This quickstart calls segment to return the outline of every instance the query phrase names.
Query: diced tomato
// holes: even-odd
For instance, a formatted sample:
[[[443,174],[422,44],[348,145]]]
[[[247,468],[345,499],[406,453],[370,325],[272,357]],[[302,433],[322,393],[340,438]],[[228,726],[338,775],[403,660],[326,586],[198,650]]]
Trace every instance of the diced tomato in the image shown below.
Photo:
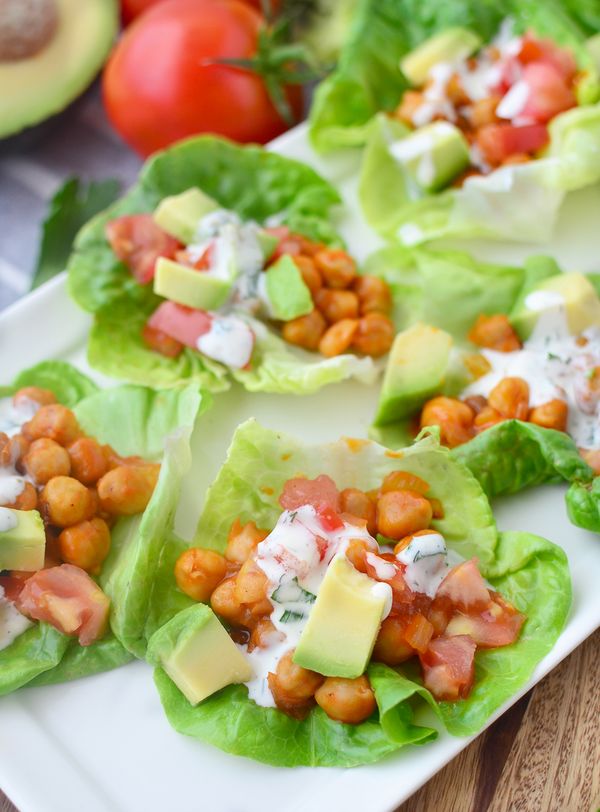
[[[524,67],[522,80],[529,88],[529,94],[520,115],[526,118],[530,118],[541,123],[545,123],[560,113],[576,106],[576,99],[575,94],[557,68],[550,64],[543,62],[532,62]],[[532,150],[526,148],[515,151],[522,152],[528,152]]]
[[[78,567],[67,564],[38,571],[28,579],[17,600],[17,609],[31,618],[49,623],[67,635],[78,636],[81,646],[87,646],[103,636],[108,626],[110,600],[88,574]]]
[[[517,127],[505,123],[486,125],[478,130],[474,140],[488,163],[493,166],[499,166],[504,160],[517,153],[532,153],[536,152],[548,143],[549,138],[546,126],[542,124],[529,125]]]
[[[193,263],[193,267],[198,270],[208,270],[212,267],[214,257],[215,247],[214,243],[210,243],[198,259]]]
[[[441,636],[432,640],[424,653],[419,655],[423,671],[424,684],[437,700],[444,701],[455,701],[468,695],[472,687],[474,679],[474,659],[476,644],[469,636],[459,636],[451,637]]]
[[[206,311],[190,308],[172,301],[163,301],[149,319],[146,325],[153,330],[161,332],[184,345],[197,349],[197,341],[199,337],[210,330],[211,324],[211,317]]]
[[[326,531],[331,532],[340,529],[345,525],[339,514],[335,510],[330,507],[324,507],[317,510],[322,526]]]
[[[407,643],[418,652],[422,653],[426,651],[434,632],[434,626],[420,613],[416,613],[410,620],[406,628],[404,636]]]
[[[274,262],[282,256],[286,254],[294,256],[301,254],[304,248],[305,240],[302,236],[294,234],[287,226],[279,226],[266,229],[267,233],[278,238],[278,243],[268,259],[269,264]]]
[[[159,353],[164,356],[170,358],[176,358],[183,350],[185,345],[163,332],[152,327],[147,323],[142,330],[142,339],[147,346],[154,351]]]
[[[452,617],[446,629],[446,636],[463,635],[469,635],[481,648],[494,648],[510,645],[517,640],[522,626],[526,618],[497,593],[492,593],[494,600],[486,610],[478,614],[466,614],[458,613]]]
[[[12,573],[9,575],[0,576],[0,586],[4,591],[5,597],[10,601],[15,602],[23,589],[28,578],[31,577],[32,573],[20,573],[16,575]]]
[[[454,612],[452,604],[448,597],[441,597],[436,595],[427,612],[427,617],[434,627],[434,633],[439,636],[443,634]]]
[[[571,81],[577,72],[577,64],[574,56],[568,49],[560,47],[550,40],[537,38],[529,31],[522,38],[521,50],[518,55],[518,60],[524,65],[534,62],[543,62],[553,66],[567,82]]]
[[[495,64],[499,73],[497,82],[491,89],[491,95],[503,96],[521,76],[522,70],[522,66],[518,59],[510,56]]]
[[[469,612],[476,612],[483,611],[489,607],[491,600],[490,595],[483,578],[477,567],[477,561],[473,558],[457,565],[450,570],[438,588],[436,596],[440,598],[447,597],[455,607],[462,611]]]
[[[176,252],[182,247],[180,243],[156,224],[151,214],[124,215],[110,221],[105,226],[106,237],[112,249],[119,260],[125,263],[138,282],[143,285],[150,283],[153,279],[156,260],[161,256],[171,259],[175,257]]]
[[[312,480],[302,477],[297,477],[289,480],[285,483],[283,491],[279,499],[279,503],[284,510],[293,510],[306,505],[311,505],[318,512],[328,508],[335,512],[340,512],[340,495],[336,485],[328,475],[321,475]]]

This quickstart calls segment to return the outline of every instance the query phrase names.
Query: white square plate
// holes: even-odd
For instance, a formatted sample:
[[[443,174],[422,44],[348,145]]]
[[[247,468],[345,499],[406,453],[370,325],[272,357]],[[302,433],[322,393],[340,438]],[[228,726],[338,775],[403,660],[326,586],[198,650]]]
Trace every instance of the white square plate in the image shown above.
[[[384,812],[399,805],[470,742],[441,732],[438,740],[421,747],[408,747],[378,764],[353,769],[275,768],[229,755],[173,732],[164,717],[148,665],[138,662],[115,671],[63,685],[26,689],[0,700],[0,784],[22,812],[154,812],[170,809],[217,812],[260,812],[275,808],[280,812],[364,812]],[[185,481],[176,526],[185,536],[192,536],[205,489],[220,467],[235,426],[252,415],[265,424],[315,442],[343,436],[364,436],[374,411],[378,390],[347,382],[307,397],[249,394],[236,386],[216,399],[213,409],[200,421],[194,436],[194,469]],[[562,545],[569,556],[575,596],[571,616],[556,646],[538,667],[529,683],[494,718],[552,669],[600,625],[600,603],[597,598],[600,563],[600,538],[571,526],[566,518],[563,486],[548,486],[495,503],[499,528],[525,530],[543,535]],[[22,300],[0,316],[0,335],[2,382],[8,381],[20,370],[46,358],[65,358],[86,370],[84,346],[90,319],[69,300],[63,275]],[[529,253],[550,252],[569,270],[593,270],[593,258],[600,256],[600,234],[594,219],[600,207],[600,189],[592,188],[571,196],[562,213],[555,241],[549,246],[514,246],[481,242],[470,246],[480,257],[517,262]],[[311,163],[340,188],[349,207],[338,223],[351,251],[361,260],[380,242],[360,219],[356,204],[355,153],[335,160],[317,159],[308,147],[305,127],[298,128],[272,144],[276,151]]]

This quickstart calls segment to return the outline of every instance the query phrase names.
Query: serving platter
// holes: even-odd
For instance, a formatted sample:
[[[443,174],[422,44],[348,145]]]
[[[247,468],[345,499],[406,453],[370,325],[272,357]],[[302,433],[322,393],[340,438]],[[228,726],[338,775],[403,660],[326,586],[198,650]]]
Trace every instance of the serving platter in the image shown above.
[[[421,747],[408,747],[378,764],[353,769],[275,768],[229,755],[173,732],[165,719],[148,665],[138,662],[118,670],[63,685],[26,689],[0,700],[0,785],[22,812],[152,812],[168,808],[222,812],[263,812],[266,806],[286,812],[387,811],[406,799],[471,741],[440,732],[438,740]],[[182,490],[175,528],[186,537],[192,537],[205,491],[223,461],[234,427],[251,415],[268,426],[314,442],[345,436],[365,436],[377,402],[377,388],[344,382],[307,397],[248,394],[239,385],[216,398],[212,409],[199,420],[193,439],[193,465]],[[597,600],[597,575],[600,571],[600,538],[571,526],[564,513],[564,486],[548,486],[494,503],[499,528],[536,532],[562,545],[568,554],[573,582],[574,601],[569,621],[555,647],[539,665],[529,683],[497,715],[519,698],[600,626],[600,604]],[[90,372],[85,361],[85,342],[90,319],[69,300],[63,274],[0,315],[0,356],[3,381],[44,358],[63,358]],[[600,208],[600,188],[591,188],[571,196],[563,209],[553,244],[544,247],[477,242],[468,247],[485,259],[517,262],[530,253],[551,252],[567,270],[600,270],[594,263],[600,252],[600,239],[594,215]],[[335,160],[317,158],[308,146],[305,127],[300,127],[273,143],[273,150],[311,163],[340,189],[347,204],[338,224],[352,252],[361,260],[380,243],[363,222],[356,204],[356,153],[349,153]],[[438,723],[424,711],[421,720],[439,728]],[[91,373],[101,384],[112,382]]]

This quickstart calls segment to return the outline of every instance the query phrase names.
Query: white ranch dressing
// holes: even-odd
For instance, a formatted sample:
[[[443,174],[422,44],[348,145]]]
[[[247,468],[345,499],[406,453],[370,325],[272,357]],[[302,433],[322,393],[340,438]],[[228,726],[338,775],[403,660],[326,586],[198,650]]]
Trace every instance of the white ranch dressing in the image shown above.
[[[496,109],[496,113],[499,118],[512,120],[519,116],[523,111],[527,103],[530,93],[530,87],[524,80],[517,80],[504,96]]]
[[[581,334],[588,342],[581,347],[569,330],[563,298],[559,293],[551,291],[536,291],[525,298],[525,305],[528,309],[542,311],[530,338],[525,341],[522,350],[506,353],[484,349],[480,351],[492,366],[491,371],[473,383],[463,392],[463,396],[480,395],[488,397],[492,389],[505,377],[520,377],[528,382],[530,390],[530,406],[538,406],[555,399],[566,401],[568,408],[567,431],[579,447],[595,448],[600,446],[600,399],[590,386],[590,378],[595,368],[600,366],[600,326],[590,328]]]
[[[32,419],[40,407],[40,404],[32,399],[20,397],[17,405],[14,404],[12,397],[0,398],[0,431],[11,437],[19,433],[23,425],[27,422]]]
[[[0,651],[6,648],[20,635],[33,625],[32,623],[26,616],[19,612],[14,603],[5,597],[4,588],[0,585]]]
[[[27,481],[25,477],[21,476],[11,467],[0,467],[0,505],[12,505],[23,492]]]
[[[18,519],[13,510],[5,507],[0,507],[0,533],[5,533],[17,527],[18,523]]]
[[[251,329],[242,318],[231,314],[225,315],[214,313],[209,330],[197,339],[197,349],[211,359],[222,363],[231,368],[240,369],[246,366],[251,359],[254,343],[254,334]]]
[[[414,591],[424,593],[433,599],[442,581],[449,571],[448,552],[443,536],[439,533],[434,531],[423,535],[415,536],[409,544],[396,555],[397,559],[406,566],[404,578],[409,588]]]

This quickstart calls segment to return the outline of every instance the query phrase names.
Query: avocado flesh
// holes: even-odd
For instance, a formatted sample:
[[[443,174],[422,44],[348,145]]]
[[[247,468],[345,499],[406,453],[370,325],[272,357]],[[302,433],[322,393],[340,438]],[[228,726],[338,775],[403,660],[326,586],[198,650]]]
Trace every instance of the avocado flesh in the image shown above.
[[[179,613],[157,632],[150,641],[149,651],[152,661],[159,663],[191,704],[195,705],[222,688],[230,684],[246,682],[253,677],[253,670],[245,656],[237,647],[209,606],[199,603]]]
[[[167,299],[195,309],[210,310],[218,309],[228,299],[232,286],[232,282],[215,277],[204,271],[194,269],[163,257],[159,257],[156,263],[154,281],[154,292]]]
[[[423,324],[416,324],[396,336],[388,359],[374,425],[381,426],[411,416],[430,398],[439,394],[443,390],[450,363],[453,338],[443,330]]]
[[[289,255],[283,255],[266,270],[265,287],[273,318],[286,321],[308,314],[315,308],[310,291],[306,285],[297,266]]]
[[[157,207],[153,215],[154,220],[161,228],[184,244],[188,244],[194,241],[199,222],[204,216],[218,208],[218,204],[197,187],[193,187],[181,193],[164,198]]]
[[[118,10],[116,0],[57,0],[59,23],[55,34],[47,46],[31,57],[13,62],[0,62],[0,137],[11,135],[40,122],[63,109],[87,87],[101,67],[117,32],[118,26]]]
[[[423,85],[427,79],[431,68],[440,63],[456,63],[468,57],[480,48],[482,44],[481,38],[471,30],[458,27],[446,29],[446,30],[427,39],[402,59],[400,63],[400,68],[405,76],[412,85],[417,87]]]
[[[562,273],[544,280],[527,294],[510,315],[510,321],[522,340],[529,338],[542,314],[564,308],[569,331],[572,335],[576,335],[593,326],[600,326],[600,300],[594,288],[584,274],[574,273]],[[537,294],[550,294],[546,299]]]
[[[446,186],[470,164],[469,146],[465,138],[458,128],[446,121],[438,121],[420,128],[390,145],[390,154],[401,164],[411,181],[426,192],[438,191]]]
[[[293,657],[296,664],[326,676],[336,676],[348,678],[355,678],[363,674],[368,664],[383,617],[386,606],[386,594],[374,580],[356,570],[344,555],[338,555],[330,564]]]
[[[46,540],[44,526],[41,516],[36,510],[24,511],[1,507],[0,512],[0,570],[21,570],[31,572],[37,571],[44,566],[45,548]]]

